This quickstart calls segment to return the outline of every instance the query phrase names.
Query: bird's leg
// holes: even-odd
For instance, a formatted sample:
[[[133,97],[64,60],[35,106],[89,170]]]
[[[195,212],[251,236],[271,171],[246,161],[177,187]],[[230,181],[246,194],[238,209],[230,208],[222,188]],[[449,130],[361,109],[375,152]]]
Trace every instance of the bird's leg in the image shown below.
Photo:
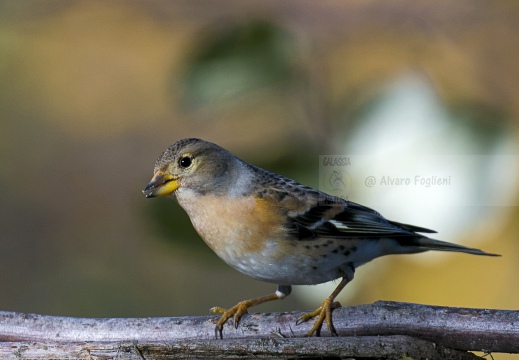
[[[340,282],[331,295],[326,298],[321,305],[321,306],[314,311],[303,315],[297,320],[296,325],[298,325],[311,319],[317,316],[319,316],[315,322],[313,327],[308,331],[307,336],[312,336],[315,332],[316,336],[320,336],[320,334],[323,322],[326,321],[328,328],[333,335],[338,336],[337,332],[333,324],[332,317],[332,311],[337,308],[341,307],[341,305],[338,301],[334,301],[335,299],[345,286],[350,282],[353,277],[348,277],[344,276]]]
[[[291,293],[291,285],[278,285],[277,289],[275,293],[254,299],[246,300],[238,302],[236,305],[229,309],[225,309],[220,307],[214,307],[209,310],[213,313],[221,313],[222,315],[216,324],[215,333],[216,338],[223,339],[222,333],[223,327],[229,318],[233,317],[235,328],[238,327],[241,317],[248,312],[247,308],[269,301],[283,299]]]

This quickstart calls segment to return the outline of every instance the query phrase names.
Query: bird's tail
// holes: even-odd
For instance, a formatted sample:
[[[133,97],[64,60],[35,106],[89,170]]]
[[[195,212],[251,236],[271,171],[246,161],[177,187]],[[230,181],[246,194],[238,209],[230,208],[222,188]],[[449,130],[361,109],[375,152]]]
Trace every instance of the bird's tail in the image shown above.
[[[421,237],[416,240],[415,246],[417,246],[425,251],[427,250],[444,251],[459,252],[471,254],[475,255],[492,256],[502,256],[498,254],[488,253],[481,250],[460,245],[443,241],[433,239],[425,237]]]

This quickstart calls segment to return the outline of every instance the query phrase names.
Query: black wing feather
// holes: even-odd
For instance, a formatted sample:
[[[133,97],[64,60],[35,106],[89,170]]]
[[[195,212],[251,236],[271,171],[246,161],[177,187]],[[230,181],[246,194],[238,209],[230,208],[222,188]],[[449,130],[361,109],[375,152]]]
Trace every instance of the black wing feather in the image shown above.
[[[375,210],[369,208],[356,203],[343,200],[337,201],[337,199],[325,199],[305,212],[291,218],[288,230],[300,240],[309,240],[317,236],[322,237],[347,238],[359,237],[370,238],[375,238],[391,236],[406,237],[417,237],[416,232],[431,233],[435,231],[424,228],[400,223],[387,220]],[[338,206],[342,208],[340,212],[330,210]],[[330,212],[335,214],[327,219],[326,215]]]

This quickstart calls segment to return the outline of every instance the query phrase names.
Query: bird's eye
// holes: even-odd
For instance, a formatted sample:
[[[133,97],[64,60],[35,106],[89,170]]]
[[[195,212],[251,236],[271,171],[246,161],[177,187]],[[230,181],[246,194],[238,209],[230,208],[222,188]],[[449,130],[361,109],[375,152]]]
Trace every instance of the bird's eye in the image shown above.
[[[192,162],[192,158],[188,156],[183,156],[185,157],[180,158],[179,162],[179,166],[182,168],[187,168],[191,166]]]

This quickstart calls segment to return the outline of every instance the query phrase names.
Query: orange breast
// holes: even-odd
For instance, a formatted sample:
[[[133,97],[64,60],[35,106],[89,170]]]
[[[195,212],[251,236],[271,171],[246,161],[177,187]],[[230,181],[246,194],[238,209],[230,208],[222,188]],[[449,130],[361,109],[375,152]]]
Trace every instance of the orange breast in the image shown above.
[[[252,197],[228,198],[211,195],[205,195],[192,201],[180,202],[190,217],[194,227],[207,244],[223,259],[227,262],[234,256],[243,256],[251,252],[260,252],[265,246],[267,240],[282,239],[284,235],[282,231],[283,219],[280,215],[280,209],[273,206],[267,201]]]

